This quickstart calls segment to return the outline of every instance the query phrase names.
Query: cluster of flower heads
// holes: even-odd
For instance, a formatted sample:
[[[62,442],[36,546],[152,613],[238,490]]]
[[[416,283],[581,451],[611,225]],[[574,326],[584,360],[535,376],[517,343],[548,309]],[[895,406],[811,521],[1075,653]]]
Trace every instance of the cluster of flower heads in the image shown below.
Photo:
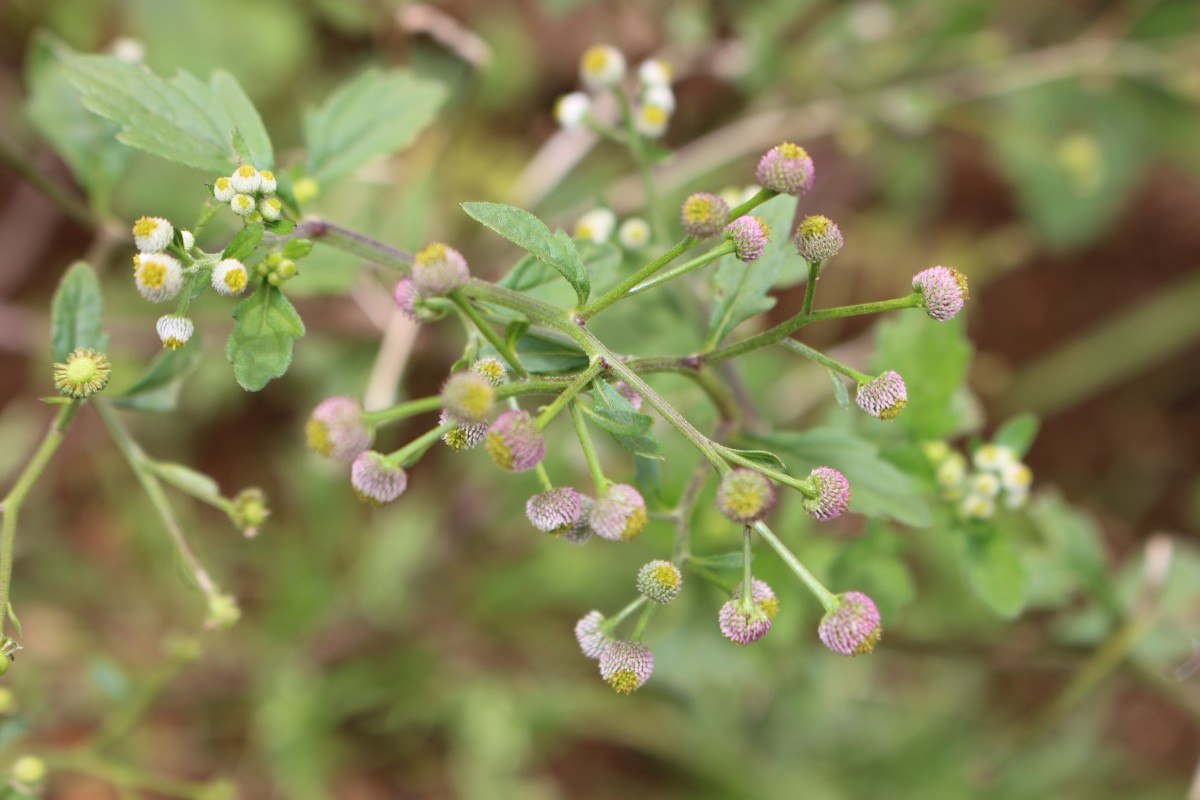
[[[580,79],[585,91],[576,91],[558,98],[554,108],[555,119],[563,129],[575,129],[587,123],[593,101],[588,92],[619,91],[627,75],[626,59],[620,51],[609,45],[595,45],[584,53],[580,62]],[[670,65],[662,59],[650,59],[642,62],[637,72],[637,86],[631,106],[632,124],[638,134],[650,139],[660,138],[665,132],[676,107],[676,99],[671,88],[672,72]]]
[[[233,213],[250,221],[264,220],[270,222],[279,220],[282,214],[282,203],[276,195],[277,179],[270,170],[257,170],[253,165],[240,165],[230,176],[218,177],[214,182],[212,188],[214,198],[220,203],[227,204]]]
[[[649,224],[645,219],[635,216],[626,218],[618,226],[616,214],[609,208],[599,207],[585,213],[574,223],[573,238],[590,241],[596,244],[603,244],[609,242],[615,233],[617,243],[626,250],[635,252],[643,249],[650,243],[652,231]]]
[[[925,453],[935,467],[937,480],[944,500],[955,503],[958,516],[965,520],[987,520],[995,515],[998,504],[1013,510],[1023,507],[1027,502],[1032,483],[1032,472],[1028,466],[1020,461],[1015,451],[1008,446],[989,443],[978,446],[971,455],[970,467],[966,457],[943,442],[932,442],[925,445]]]

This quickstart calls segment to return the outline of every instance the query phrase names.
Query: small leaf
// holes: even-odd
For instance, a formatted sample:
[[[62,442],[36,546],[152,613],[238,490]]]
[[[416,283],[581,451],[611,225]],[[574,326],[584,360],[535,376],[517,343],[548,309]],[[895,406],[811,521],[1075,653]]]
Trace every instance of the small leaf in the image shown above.
[[[960,430],[966,409],[958,400],[958,394],[965,380],[972,349],[964,334],[961,317],[947,322],[934,321],[924,314],[908,313],[882,320],[876,327],[876,352],[872,363],[877,374],[889,369],[897,371],[905,381],[908,395],[907,405],[895,420],[886,424],[907,430],[916,438],[929,440],[945,438]]]
[[[1039,428],[1039,418],[1033,414],[1026,413],[1011,418],[1001,425],[992,438],[993,444],[1006,446],[1012,449],[1016,454],[1018,458],[1022,458],[1027,454],[1035,439]]]
[[[593,404],[591,408],[585,405],[580,406],[591,412],[598,425],[608,431],[619,445],[641,456],[657,459],[663,458],[660,445],[651,431],[653,423],[652,418],[637,411],[631,402],[605,381],[597,379],[592,385]]]
[[[232,258],[243,262],[254,252],[263,238],[264,230],[262,223],[251,223],[242,228],[229,242],[222,253],[222,258]]]
[[[522,364],[530,372],[536,374],[553,374],[576,371],[588,365],[589,357],[573,343],[545,337],[531,332],[520,335],[515,342],[516,353]],[[489,344],[481,348],[481,355],[500,356]]]
[[[524,318],[512,320],[506,327],[505,332],[505,342],[508,347],[515,348],[518,342],[530,328],[530,323]]]
[[[834,397],[839,407],[843,409],[848,409],[850,405],[850,400],[848,391],[844,382],[840,374],[833,370],[827,368],[827,371],[830,376],[834,389]]]
[[[294,221],[287,219],[279,219],[274,221],[266,221],[263,223],[265,228],[275,235],[282,236],[289,234],[295,229],[296,225]]]
[[[484,202],[470,202],[461,204],[467,214],[477,221],[525,250],[542,262],[559,272],[573,288],[581,305],[586,302],[591,290],[590,278],[571,239],[561,230],[553,234],[541,220],[523,209],[501,204]]]
[[[310,239],[294,239],[286,242],[281,252],[284,258],[297,260],[305,257],[313,250],[314,244]]]
[[[743,457],[755,463],[760,464],[766,467],[782,471],[786,471],[786,464],[779,456],[772,452],[766,450],[756,449],[739,449],[730,447],[726,449]]]
[[[93,269],[85,263],[77,262],[69,268],[61,280],[52,301],[52,353],[55,362],[64,363],[75,348],[91,348],[101,353],[107,352],[108,340],[102,329],[102,301],[99,283]]]
[[[184,492],[194,497],[201,498],[217,499],[221,497],[219,487],[215,480],[208,475],[181,464],[162,462],[153,462],[152,471],[161,479]]]
[[[990,527],[982,533],[972,530],[964,534],[962,555],[967,578],[978,597],[995,613],[1005,619],[1010,619],[1018,615],[1024,606],[1028,576],[1008,537]]]
[[[744,564],[744,555],[741,550],[724,553],[698,557],[692,557],[688,558],[688,564],[713,569],[741,569]],[[751,562],[753,563],[755,557],[752,553]]]
[[[239,384],[248,391],[259,391],[272,379],[280,377],[286,373],[291,361],[293,341],[306,333],[303,323],[293,307],[280,290],[262,280],[255,292],[240,303],[234,310],[235,326],[227,342],[226,353]]]
[[[650,509],[658,509],[663,506],[662,497],[662,469],[660,461],[643,456],[634,454],[635,474],[635,484]]]
[[[200,352],[199,337],[194,337],[184,347],[173,350],[164,350],[134,382],[113,401],[114,405],[133,410],[165,413],[175,410],[184,379],[198,366]]]

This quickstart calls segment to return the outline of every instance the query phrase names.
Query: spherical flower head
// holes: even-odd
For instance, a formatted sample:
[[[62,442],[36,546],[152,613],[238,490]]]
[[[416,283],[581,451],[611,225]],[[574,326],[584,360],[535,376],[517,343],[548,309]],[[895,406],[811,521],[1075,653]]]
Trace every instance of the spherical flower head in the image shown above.
[[[55,363],[54,368],[54,381],[56,389],[63,395],[77,399],[87,398],[104,389],[111,376],[111,369],[106,356],[90,348],[77,348],[69,354],[65,363]]]
[[[954,489],[962,485],[965,480],[967,471],[966,459],[959,452],[949,452],[937,467],[936,479],[940,487],[946,490]]]
[[[826,217],[812,214],[802,221],[795,237],[795,242],[799,255],[810,264],[820,264],[836,256],[845,242],[838,226]]]
[[[588,240],[596,244],[604,244],[611,238],[616,224],[616,215],[608,208],[596,208],[586,213],[576,221],[573,231],[573,238]]]
[[[673,77],[673,73],[670,63],[662,59],[647,59],[640,64],[638,71],[638,79],[645,87],[664,86],[669,86]]]
[[[258,190],[261,195],[273,195],[277,189],[277,180],[272,171],[266,170],[259,171],[260,185]]]
[[[526,503],[526,515],[532,525],[541,532],[553,535],[558,535],[578,527],[582,521],[586,523],[586,502],[587,498],[571,487],[556,487],[531,497]]]
[[[239,216],[245,217],[255,212],[257,206],[253,195],[242,193],[238,193],[233,195],[229,203],[231,210]]]
[[[40,758],[30,755],[23,755],[15,760],[10,769],[11,782],[21,795],[36,794],[44,781],[47,773],[46,765]]]
[[[586,495],[581,495],[581,512],[579,517],[573,525],[563,530],[558,534],[558,538],[571,544],[581,545],[587,542],[592,536],[593,532],[589,524],[590,516],[594,506],[594,500]]]
[[[534,418],[525,410],[508,410],[499,415],[492,425],[486,437],[486,446],[490,456],[497,465],[510,471],[519,472],[531,469],[541,462],[545,455],[545,440],[536,425]]]
[[[738,218],[725,227],[725,237],[733,242],[736,257],[745,262],[752,262],[760,256],[770,239],[770,226],[760,218],[746,215]]]
[[[639,393],[623,381],[618,381],[613,384],[613,388],[632,405],[635,411],[640,411],[643,404],[643,399]]]
[[[443,410],[439,417],[439,426],[452,421],[456,424],[442,435],[442,441],[455,451],[460,451],[472,449],[479,445],[485,438],[490,426],[486,420],[479,423],[464,423],[454,419],[447,411]]]
[[[643,103],[635,110],[634,121],[635,130],[644,137],[652,139],[660,138],[665,132],[670,119],[671,111],[666,107],[657,104]]]
[[[954,269],[936,265],[919,273],[913,278],[912,289],[921,295],[922,304],[931,318],[940,321],[947,321],[954,318],[962,309],[969,296],[969,290],[966,276]]]
[[[134,274],[135,284],[140,294],[146,299],[152,302],[161,302],[170,300],[177,296],[183,285],[183,268],[179,261],[166,253],[142,253],[135,257],[135,270]]]
[[[769,620],[773,621],[779,610],[778,600],[774,592],[766,582],[753,577],[751,585],[751,600],[763,610]],[[741,600],[744,588],[744,582],[739,582],[732,592],[732,599]]]
[[[995,497],[977,493],[967,493],[958,504],[958,513],[961,519],[981,521],[990,519],[994,516],[996,508]]]
[[[642,106],[652,106],[664,109],[668,116],[673,115],[676,109],[676,98],[672,89],[667,85],[649,86],[642,92],[640,100]]]
[[[854,656],[871,653],[881,636],[880,614],[873,601],[866,595],[860,592],[853,591],[838,595],[839,604],[834,610],[826,613],[819,625],[819,638],[830,650],[841,655]]]
[[[761,639],[768,633],[773,622],[757,604],[751,606],[749,610],[745,609],[741,599],[731,599],[722,605],[718,615],[719,628],[725,637],[738,645],[745,646]]]
[[[472,371],[461,371],[450,376],[444,384],[441,393],[441,399],[443,407],[453,419],[465,424],[477,424],[485,422],[495,399],[495,389],[488,380]]]
[[[607,45],[595,45],[585,51],[580,62],[580,78],[585,87],[592,91],[613,87],[622,81],[626,73],[626,62],[621,52],[614,47]]]
[[[231,185],[237,193],[250,194],[257,192],[261,186],[261,177],[258,171],[252,165],[241,165],[230,177]]]
[[[630,694],[644,685],[653,672],[654,658],[650,649],[640,642],[613,640],[605,647],[599,658],[599,665],[601,677],[620,694]]]
[[[907,392],[905,383],[899,373],[890,370],[857,388],[856,402],[861,409],[872,416],[884,420],[892,420],[903,410],[907,403]]]
[[[171,244],[174,233],[173,227],[168,220],[158,217],[141,217],[134,223],[132,231],[137,249],[143,253],[157,253],[163,251]]]
[[[1016,454],[1011,448],[1003,445],[983,444],[976,449],[972,455],[972,460],[977,470],[1000,473],[1018,462]]]
[[[816,491],[816,496],[811,498],[806,497],[802,504],[806,511],[816,519],[824,521],[838,517],[848,508],[851,494],[849,482],[843,474],[830,467],[825,466],[814,469],[807,477]]]
[[[181,348],[189,341],[194,332],[194,324],[189,318],[172,314],[160,317],[156,324],[156,330],[165,349],[175,350]]]
[[[271,196],[260,199],[257,206],[259,212],[266,221],[275,221],[281,218],[282,212],[282,201],[277,197]]]
[[[362,407],[355,399],[345,396],[335,396],[322,401],[313,411],[306,425],[306,434],[308,445],[317,454],[345,463],[351,462],[372,444],[373,433],[364,420]]]
[[[224,296],[235,296],[239,294],[246,288],[249,278],[248,271],[242,262],[237,259],[227,258],[220,261],[213,269],[211,276],[211,284],[215,291]]]
[[[180,234],[183,248],[185,252],[190,252],[195,245],[195,235],[190,231],[181,229]]]
[[[577,622],[574,632],[581,651],[588,659],[598,660],[611,640],[602,628],[606,618],[597,609],[589,612]]]
[[[214,594],[209,597],[205,628],[212,630],[225,630],[231,628],[240,620],[241,612],[236,598],[229,594]]]
[[[293,185],[293,194],[297,203],[304,204],[309,202],[319,196],[322,190],[322,186],[314,178],[305,176],[295,181]]]
[[[637,590],[650,601],[659,604],[667,604],[673,601],[679,594],[682,584],[682,575],[678,567],[669,561],[661,560],[654,560],[642,566],[638,573],[636,583]]]
[[[241,490],[233,499],[229,515],[234,524],[241,528],[244,536],[248,538],[254,538],[270,516],[270,510],[265,492],[261,488],[254,487]]]
[[[985,497],[994,498],[999,494],[1002,487],[1000,478],[996,474],[987,472],[979,472],[974,474],[969,482],[969,488],[972,493]]]
[[[423,297],[444,297],[464,285],[470,278],[469,268],[466,260],[459,251],[444,244],[434,242],[415,254],[412,272],[412,280]]]
[[[686,234],[699,239],[707,238],[721,232],[725,228],[730,210],[729,202],[716,195],[709,193],[694,193],[685,200],[681,208],[681,224]]]
[[[762,187],[784,194],[800,196],[812,189],[814,178],[814,167],[812,159],[804,149],[794,143],[783,143],[771,149],[761,158],[756,171],[756,178]]]
[[[401,279],[396,283],[393,294],[397,306],[403,315],[414,321],[420,321],[415,309],[415,304],[420,295],[412,279],[406,277]]]
[[[1020,462],[1016,462],[1004,467],[1000,473],[1000,479],[1006,492],[1013,493],[1019,493],[1028,492],[1032,483],[1032,472],[1028,466]]]
[[[573,92],[562,96],[557,100],[554,109],[555,120],[563,129],[570,130],[576,129],[582,125],[590,109],[591,101],[588,95],[582,92]]]
[[[215,199],[221,203],[229,203],[237,193],[229,177],[224,176],[216,179],[213,185],[213,194]]]
[[[767,516],[776,504],[777,496],[773,483],[759,472],[744,468],[737,468],[723,476],[717,491],[717,504],[722,513],[731,520],[738,523],[746,524],[762,520]]]
[[[596,501],[589,518],[589,525],[595,534],[609,541],[619,542],[632,540],[645,528],[648,518],[644,500],[641,495],[634,487],[624,484],[614,484]]]
[[[651,230],[646,220],[636,217],[624,220],[618,229],[617,238],[620,245],[626,249],[636,251],[645,247],[650,242]]]
[[[397,499],[407,488],[407,474],[401,467],[391,464],[384,455],[375,451],[367,450],[356,456],[351,466],[351,485],[359,499],[368,505],[381,506]]]
[[[502,361],[492,356],[485,356],[475,361],[471,367],[471,371],[483,378],[494,387],[500,386],[504,382],[507,375],[507,369]]]

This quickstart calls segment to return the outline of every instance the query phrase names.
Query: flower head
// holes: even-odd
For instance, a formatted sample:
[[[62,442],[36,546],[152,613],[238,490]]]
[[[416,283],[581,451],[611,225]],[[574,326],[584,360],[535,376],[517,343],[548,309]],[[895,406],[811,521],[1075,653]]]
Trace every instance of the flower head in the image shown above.
[[[743,216],[736,219],[725,227],[725,237],[733,242],[736,258],[746,262],[753,262],[761,255],[770,237],[770,226],[759,217],[751,216]]]
[[[507,373],[507,369],[502,361],[492,356],[485,356],[476,360],[471,367],[471,371],[483,378],[494,387],[500,386],[505,380]]]
[[[554,111],[555,120],[563,129],[572,130],[581,126],[590,110],[591,101],[588,95],[582,92],[572,92],[558,98],[555,104]]]
[[[858,387],[856,402],[862,410],[874,417],[884,420],[892,420],[903,410],[907,403],[907,392],[905,383],[899,373],[889,370],[870,381]]]
[[[236,192],[246,194],[251,194],[258,191],[261,186],[261,177],[257,170],[251,165],[241,165],[230,177],[231,184]]]
[[[606,617],[598,611],[594,610],[589,612],[577,622],[574,632],[581,651],[588,659],[598,660],[611,639],[602,629]]]
[[[638,79],[646,87],[661,86],[668,86],[672,80],[672,69],[670,63],[662,59],[649,59],[642,62],[638,70]]]
[[[762,520],[767,516],[776,504],[777,496],[773,483],[758,471],[744,468],[737,468],[723,476],[717,491],[717,506],[732,521],[745,524]]]
[[[233,499],[229,515],[234,524],[241,528],[246,538],[254,538],[270,516],[270,511],[265,493],[260,488],[254,487],[240,491]]]
[[[441,401],[444,408],[454,419],[462,423],[475,424],[485,422],[495,399],[495,389],[487,379],[472,371],[461,371],[451,375],[443,385],[441,393]]]
[[[670,119],[671,110],[661,105],[643,102],[635,111],[634,126],[639,134],[648,138],[656,139],[662,136],[665,132]]]
[[[912,288],[921,295],[923,306],[931,318],[940,321],[947,321],[954,318],[962,309],[969,296],[969,289],[966,276],[954,269],[936,265],[919,273],[913,279]]]
[[[184,346],[190,339],[194,332],[194,324],[189,318],[172,314],[160,317],[156,324],[156,330],[165,348],[175,350]]]
[[[532,416],[524,410],[508,410],[499,415],[492,425],[486,437],[486,446],[490,456],[497,465],[510,471],[519,472],[531,469],[541,462],[545,455],[545,441]]]
[[[157,253],[163,251],[171,244],[174,233],[173,227],[169,221],[163,218],[155,217],[141,217],[135,223],[132,230],[136,247],[141,253]]]
[[[965,520],[985,520],[994,517],[996,507],[995,498],[987,495],[975,493],[969,493],[962,498],[958,505],[958,515]]]
[[[682,584],[682,575],[678,567],[669,561],[661,560],[654,560],[642,566],[638,573],[636,583],[637,590],[650,601],[659,604],[666,604],[672,602],[679,594]]]
[[[407,475],[403,469],[390,463],[385,455],[367,449],[356,457],[351,466],[351,485],[359,499],[370,505],[379,506],[392,502],[404,492],[407,486]]]
[[[258,191],[263,195],[273,195],[277,189],[277,180],[272,171],[266,170],[259,171],[260,185]]]
[[[89,397],[104,389],[111,376],[111,369],[106,357],[90,348],[77,348],[69,354],[65,363],[55,363],[54,368],[54,381],[56,389],[63,395],[78,399]]]
[[[639,250],[645,247],[649,242],[651,234],[650,226],[644,219],[637,217],[631,217],[622,222],[617,232],[617,239],[621,246],[628,250]]]
[[[574,238],[589,240],[596,244],[606,243],[611,237],[616,224],[616,215],[608,208],[595,208],[581,216],[576,222],[573,231]]]
[[[415,254],[412,271],[412,279],[420,294],[425,297],[437,297],[446,296],[466,283],[471,278],[467,262],[460,252],[444,244],[434,242]]]
[[[244,193],[235,193],[229,202],[230,208],[236,215],[245,217],[255,212],[257,205],[255,199],[252,195]]]
[[[230,177],[223,176],[216,179],[213,185],[213,193],[216,200],[221,203],[229,203],[237,193],[233,186]]]
[[[845,242],[838,226],[826,217],[812,214],[802,221],[795,237],[795,242],[799,255],[810,264],[820,264],[836,256]]]
[[[740,584],[735,588],[731,599],[722,605],[718,616],[719,626],[723,635],[734,643],[744,646],[762,639],[770,631],[774,618],[778,611],[778,601],[774,593],[766,583],[755,578],[752,583],[751,594],[748,605],[743,599],[744,584]]]
[[[364,420],[362,407],[355,399],[345,396],[335,396],[322,401],[313,411],[306,425],[307,446],[318,454],[340,462],[351,462],[361,453],[369,448],[373,439],[373,433]]]
[[[784,194],[799,196],[811,190],[814,179],[814,167],[812,159],[804,149],[792,143],[783,143],[771,149],[761,158],[756,171],[756,177],[762,187]]]
[[[839,604],[834,610],[825,614],[819,625],[819,637],[826,647],[838,654],[852,656],[871,653],[881,636],[880,615],[873,601],[867,595],[853,590],[838,596]]]
[[[681,225],[687,235],[701,239],[715,235],[724,229],[728,219],[730,208],[728,202],[715,194],[707,193],[694,193],[685,200],[681,208]]]
[[[656,85],[646,87],[641,95],[640,101],[642,106],[653,106],[663,109],[669,116],[674,114],[676,107],[676,97],[669,85]]]
[[[540,531],[553,535],[558,535],[579,526],[581,522],[586,523],[587,498],[572,487],[556,487],[531,497],[526,503],[526,514],[531,524]]]
[[[240,620],[241,611],[236,598],[230,594],[217,593],[209,596],[206,620],[204,624],[207,629],[214,630],[223,630],[231,628]]]
[[[619,693],[630,694],[644,685],[653,672],[654,660],[652,652],[641,642],[613,640],[604,649],[599,658],[600,676]]]
[[[1013,465],[1018,463],[1017,456],[1013,449],[1004,445],[984,444],[978,447],[972,455],[972,461],[977,469],[990,472],[1002,472]]]
[[[40,795],[47,771],[46,765],[42,759],[31,755],[22,755],[13,762],[9,772],[11,784],[19,796],[26,797]]]
[[[237,259],[227,258],[220,261],[213,269],[211,277],[211,284],[215,291],[224,296],[235,296],[239,294],[246,288],[249,278],[248,273],[243,263]]]
[[[406,277],[400,279],[394,287],[393,296],[398,308],[403,315],[414,321],[420,320],[414,306],[420,294],[411,278]]]
[[[589,518],[589,525],[595,534],[609,541],[629,541],[636,537],[646,526],[648,518],[644,500],[640,494],[634,487],[624,484],[614,484],[596,501]]]
[[[447,410],[441,410],[439,417],[439,425],[443,425],[449,422],[455,422],[454,426],[445,432],[441,437],[443,442],[456,452],[476,448],[484,439],[491,425],[486,420],[479,423],[464,423],[453,418]]]
[[[257,209],[264,219],[268,221],[276,221],[282,216],[282,201],[277,197],[271,196],[262,198],[258,202]]]
[[[142,253],[135,257],[135,285],[142,296],[152,302],[161,302],[173,299],[181,290],[183,283],[183,271],[180,262],[172,256],[164,253]]]
[[[824,521],[838,517],[848,508],[851,493],[849,482],[842,473],[830,467],[824,466],[813,470],[807,478],[812,484],[817,493],[816,497],[804,499],[802,504],[806,511],[816,519]]]
[[[580,64],[580,79],[586,88],[593,91],[613,87],[622,81],[626,73],[626,63],[624,57],[620,51],[610,45],[596,45],[591,47],[583,54]]]

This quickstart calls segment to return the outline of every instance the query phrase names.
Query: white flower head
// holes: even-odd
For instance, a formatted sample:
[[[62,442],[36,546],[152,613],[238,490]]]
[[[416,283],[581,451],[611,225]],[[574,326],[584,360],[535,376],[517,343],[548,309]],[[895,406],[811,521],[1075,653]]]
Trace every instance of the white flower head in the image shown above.
[[[240,260],[228,258],[219,262],[213,270],[211,277],[211,284],[218,293],[224,296],[236,296],[244,290],[248,282],[248,272]]]
[[[995,472],[1000,472],[1008,466],[1017,462],[1017,458],[1015,452],[1007,446],[991,444],[985,444],[977,448],[972,457],[972,461],[977,469]]]
[[[259,190],[261,185],[261,177],[257,170],[251,165],[241,165],[230,177],[231,183],[236,192],[247,194],[253,193]]]
[[[214,197],[218,202],[225,203],[229,203],[237,193],[233,186],[230,177],[223,176],[216,179],[213,185],[213,191]]]
[[[130,65],[135,66],[143,64],[145,56],[145,46],[141,41],[135,38],[122,36],[115,39],[110,43],[108,50],[111,55],[118,60]]]
[[[563,129],[568,130],[576,129],[582,124],[590,109],[591,101],[588,95],[582,92],[573,92],[562,96],[557,100],[554,109],[555,120]]]
[[[172,256],[162,253],[142,253],[135,257],[135,270],[134,275],[136,287],[142,296],[152,302],[162,302],[172,299],[179,293],[183,283],[183,271],[180,262]]]
[[[645,87],[669,87],[673,77],[671,65],[663,59],[649,59],[642,62],[638,71],[638,78]]]
[[[1005,507],[1011,510],[1016,510],[1022,508],[1028,500],[1029,494],[1029,490],[1022,490],[1018,491],[1007,491],[1004,498],[1004,503]]]
[[[258,191],[264,195],[271,195],[275,193],[277,189],[277,180],[272,171],[266,170],[259,171],[260,185]]]
[[[641,96],[641,101],[644,106],[657,106],[667,111],[668,116],[673,115],[676,109],[676,97],[669,85],[656,85],[647,87],[643,92]]]
[[[648,138],[657,139],[665,133],[670,117],[670,111],[662,106],[650,104],[643,104],[635,110],[634,127],[639,134]]]
[[[229,202],[232,211],[239,216],[248,216],[256,210],[256,204],[253,195],[242,193],[236,193]]]
[[[616,215],[608,208],[598,208],[585,213],[575,224],[573,234],[575,238],[589,240],[597,244],[603,244],[610,239],[616,225]]]
[[[275,221],[280,218],[282,211],[282,204],[278,197],[271,196],[263,198],[258,202],[258,211],[266,221]]]
[[[617,233],[617,238],[621,246],[629,250],[639,250],[643,248],[649,243],[651,231],[648,223],[643,218],[631,217],[622,222]]]
[[[1028,493],[1032,483],[1032,472],[1028,466],[1020,462],[1014,462],[1003,467],[1000,472],[1000,480],[1005,490],[1010,493]]]
[[[592,91],[613,87],[620,83],[626,75],[626,61],[620,51],[609,45],[595,45],[587,50],[581,58],[580,67],[581,80],[585,87]]]
[[[175,350],[185,345],[190,339],[194,331],[193,323],[189,318],[176,315],[164,315],[156,322],[156,330],[165,348]]]
[[[174,231],[173,227],[168,220],[158,217],[141,217],[135,222],[132,231],[137,249],[143,253],[157,253],[166,249],[173,239]]]
[[[993,498],[999,494],[1001,487],[1001,483],[999,477],[993,473],[989,472],[977,472],[971,477],[970,486],[972,492],[978,495]]]
[[[936,477],[938,484],[944,488],[953,488],[962,484],[965,479],[967,466],[965,458],[959,452],[949,452],[937,467]]]
[[[184,250],[190,252],[195,245],[195,238],[193,232],[186,230],[181,230],[180,233]]]
[[[975,494],[968,494],[960,503],[958,507],[959,514],[963,519],[972,520],[987,520],[995,515],[995,500],[991,497]]]

